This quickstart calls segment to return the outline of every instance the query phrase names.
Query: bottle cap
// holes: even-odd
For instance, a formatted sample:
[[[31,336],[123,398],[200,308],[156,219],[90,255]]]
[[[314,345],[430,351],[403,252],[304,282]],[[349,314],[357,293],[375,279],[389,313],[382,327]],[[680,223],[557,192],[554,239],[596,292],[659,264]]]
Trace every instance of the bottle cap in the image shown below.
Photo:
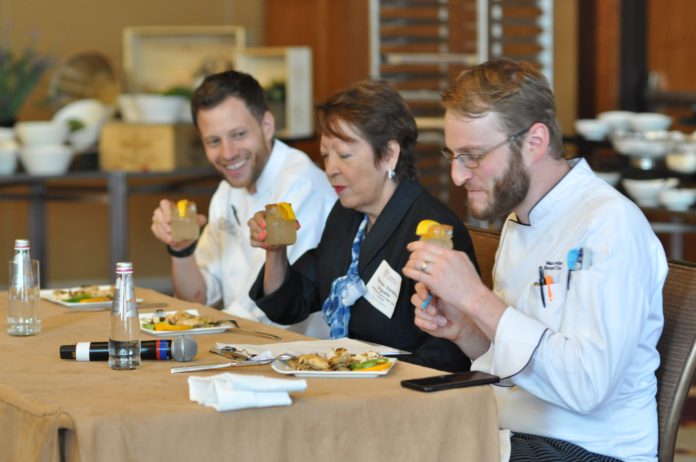
[[[116,267],[116,273],[132,273],[133,269],[132,262],[117,262]]]
[[[16,239],[15,242],[14,246],[15,250],[26,250],[30,249],[30,241],[26,239]]]

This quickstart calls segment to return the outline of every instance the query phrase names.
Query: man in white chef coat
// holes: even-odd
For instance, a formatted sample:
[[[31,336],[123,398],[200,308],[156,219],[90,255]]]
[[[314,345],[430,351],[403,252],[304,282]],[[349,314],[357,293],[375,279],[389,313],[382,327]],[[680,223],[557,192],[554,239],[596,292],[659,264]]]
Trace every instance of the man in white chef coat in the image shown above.
[[[453,340],[472,360],[472,369],[498,375],[503,380],[494,388],[498,402],[502,460],[565,461],[656,460],[658,440],[655,371],[660,363],[656,346],[663,327],[662,288],[668,268],[663,248],[640,209],[593,173],[584,159],[565,160],[562,154],[562,135],[556,115],[554,98],[545,78],[530,64],[501,58],[464,71],[443,95],[445,110],[445,155],[451,162],[452,181],[467,191],[468,213],[483,220],[506,216],[493,273],[493,291],[484,286],[466,255],[422,242],[408,244],[412,254],[402,272],[418,282],[413,299],[418,327],[431,334]],[[420,306],[431,293],[433,297],[424,311]]]
[[[275,123],[262,88],[257,80],[248,74],[234,70],[208,76],[195,91],[191,103],[193,120],[202,141],[209,162],[221,174],[222,179],[211,200],[208,216],[198,215],[200,226],[207,224],[198,240],[173,240],[171,222],[174,203],[163,199],[153,214],[151,229],[154,235],[165,244],[172,259],[172,274],[175,293],[179,298],[212,306],[221,305],[223,310],[231,314],[265,323],[272,323],[249,297],[248,292],[265,260],[265,250],[250,246],[248,221],[256,211],[263,210],[267,203],[290,202],[302,229],[297,234],[297,242],[287,248],[290,263],[317,245],[327,217],[337,198],[323,171],[304,153],[274,138]],[[293,329],[312,336],[328,338],[328,329],[322,318],[318,316]]]

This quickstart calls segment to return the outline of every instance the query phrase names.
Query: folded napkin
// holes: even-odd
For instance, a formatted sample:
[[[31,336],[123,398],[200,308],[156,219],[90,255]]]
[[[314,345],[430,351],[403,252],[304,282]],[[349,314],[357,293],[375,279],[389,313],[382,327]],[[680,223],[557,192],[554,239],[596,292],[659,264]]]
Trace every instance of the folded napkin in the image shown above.
[[[230,373],[224,373],[207,377],[190,376],[188,379],[190,399],[203,405],[212,407],[218,411],[227,411],[247,408],[277,406],[289,406],[292,402],[288,393],[304,391],[307,387],[307,382],[303,380],[270,378],[256,375],[245,375]]]

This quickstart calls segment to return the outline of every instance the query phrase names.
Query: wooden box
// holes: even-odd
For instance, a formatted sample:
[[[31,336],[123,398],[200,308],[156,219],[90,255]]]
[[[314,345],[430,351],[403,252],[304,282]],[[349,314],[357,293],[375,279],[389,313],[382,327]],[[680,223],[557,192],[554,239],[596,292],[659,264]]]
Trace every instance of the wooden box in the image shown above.
[[[237,55],[245,45],[245,28],[238,26],[144,26],[126,27],[123,32],[123,63],[127,81],[127,87],[131,93],[143,92],[160,93],[176,87],[195,88],[205,74],[235,67]]]
[[[143,124],[114,122],[105,124],[101,130],[99,146],[99,162],[101,170],[110,171],[118,170],[129,171],[171,171],[181,168],[204,166],[208,164],[204,149],[192,124],[188,123],[176,124]]]
[[[277,102],[269,98],[269,104],[276,120],[276,137],[283,139],[301,138],[311,136],[313,132],[312,63],[312,53],[310,47],[259,47],[240,50],[236,60],[235,69],[252,74],[264,88],[268,88],[275,82],[281,82],[285,84],[285,101]]]

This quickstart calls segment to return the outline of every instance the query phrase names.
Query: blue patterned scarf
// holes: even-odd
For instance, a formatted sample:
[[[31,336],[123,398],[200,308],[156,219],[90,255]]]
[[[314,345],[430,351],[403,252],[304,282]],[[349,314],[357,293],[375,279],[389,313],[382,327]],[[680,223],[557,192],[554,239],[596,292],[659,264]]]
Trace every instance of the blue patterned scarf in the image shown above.
[[[348,336],[348,328],[350,317],[350,308],[355,302],[359,298],[364,295],[366,291],[366,287],[364,283],[360,278],[358,274],[358,264],[360,249],[366,233],[366,227],[368,219],[366,214],[358,229],[352,245],[351,256],[351,261],[346,275],[336,278],[332,284],[330,294],[324,302],[322,309],[324,318],[330,328],[330,335],[332,339],[342,338]]]

